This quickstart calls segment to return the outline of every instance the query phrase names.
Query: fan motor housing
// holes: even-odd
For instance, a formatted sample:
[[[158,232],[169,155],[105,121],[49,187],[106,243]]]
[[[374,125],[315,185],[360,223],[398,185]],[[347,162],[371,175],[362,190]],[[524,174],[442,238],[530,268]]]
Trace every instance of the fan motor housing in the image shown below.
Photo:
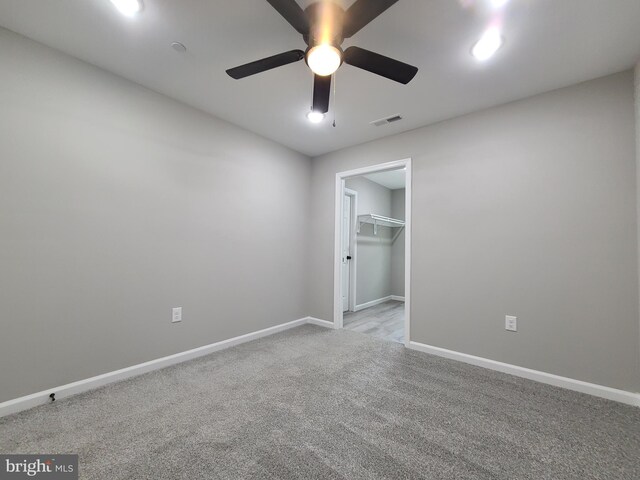
[[[341,50],[340,46],[344,40],[343,33],[345,10],[337,4],[333,2],[319,1],[308,6],[305,11],[308,16],[310,25],[309,34],[303,36],[305,42],[308,46],[308,49],[320,44],[329,44]]]

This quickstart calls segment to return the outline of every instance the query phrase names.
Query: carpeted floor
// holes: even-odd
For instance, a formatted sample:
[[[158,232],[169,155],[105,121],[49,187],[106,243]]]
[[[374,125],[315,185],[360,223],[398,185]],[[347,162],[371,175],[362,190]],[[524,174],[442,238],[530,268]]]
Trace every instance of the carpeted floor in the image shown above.
[[[360,333],[305,326],[41,407],[0,419],[0,453],[79,453],[81,479],[193,479],[295,478],[394,479],[609,479],[640,479],[640,409],[560,389],[409,350],[396,343],[379,340]]]

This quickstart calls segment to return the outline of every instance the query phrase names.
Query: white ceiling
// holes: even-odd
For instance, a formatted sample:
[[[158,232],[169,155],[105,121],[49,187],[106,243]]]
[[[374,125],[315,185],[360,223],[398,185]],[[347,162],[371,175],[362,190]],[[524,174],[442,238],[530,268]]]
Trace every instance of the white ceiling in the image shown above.
[[[405,178],[406,176],[406,169],[398,169],[396,170],[386,171],[364,175],[365,178],[385,187],[392,190],[405,188],[406,182]]]
[[[336,127],[330,121],[314,126],[304,118],[311,102],[312,76],[303,61],[236,82],[224,73],[227,68],[287,50],[306,47],[301,38],[265,0],[145,0],[145,9],[136,19],[128,19],[115,10],[109,0],[0,0],[0,25],[58,49],[279,142],[301,152],[313,156],[432,123],[443,119],[627,69],[640,57],[640,0],[512,0],[503,11],[490,9],[491,0],[401,0],[342,46],[357,45],[418,66],[421,71],[407,87],[346,65],[337,72]],[[469,49],[491,22],[502,22],[506,44],[493,59],[481,65],[470,56]],[[384,127],[372,127],[369,122],[399,112],[404,120]],[[186,44],[188,52],[180,55],[169,46],[174,40]],[[299,1],[303,9],[311,1]]]

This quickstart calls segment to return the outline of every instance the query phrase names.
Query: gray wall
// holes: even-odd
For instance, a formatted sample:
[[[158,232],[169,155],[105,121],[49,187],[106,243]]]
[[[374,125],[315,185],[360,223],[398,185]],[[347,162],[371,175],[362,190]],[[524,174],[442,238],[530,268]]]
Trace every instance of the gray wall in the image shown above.
[[[391,295],[404,297],[405,293],[405,233],[403,228],[391,247]],[[405,221],[405,201],[406,189],[400,189],[392,190],[391,195],[391,217]]]
[[[318,157],[312,163],[312,236],[313,252],[310,315],[332,320],[332,278],[334,223],[334,181],[336,172],[409,157],[413,157],[412,340],[419,342],[599,384],[634,391],[640,390],[639,347],[635,138],[634,130],[633,73],[628,71]],[[504,329],[504,314],[518,315],[520,331],[511,334]]]
[[[391,229],[382,227],[378,229],[378,235],[373,234],[373,225],[363,224],[357,238],[356,287],[356,306],[391,295]],[[385,216],[391,216],[391,190],[379,184],[362,177],[346,179],[345,186],[358,192],[357,207],[357,214],[360,215],[373,213]]]
[[[0,306],[0,397],[2,401],[304,317],[308,314],[305,287],[308,270],[310,160],[281,146],[9,32],[0,29]],[[184,307],[182,324],[170,324],[172,306]]]

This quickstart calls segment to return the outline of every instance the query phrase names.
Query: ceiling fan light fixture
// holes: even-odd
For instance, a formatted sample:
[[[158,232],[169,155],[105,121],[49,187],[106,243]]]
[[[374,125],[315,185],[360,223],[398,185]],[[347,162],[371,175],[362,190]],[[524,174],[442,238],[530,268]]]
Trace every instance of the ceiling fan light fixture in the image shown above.
[[[132,17],[138,13],[142,10],[143,6],[142,0],[111,0],[111,2],[124,16]]]
[[[319,123],[323,121],[325,117],[325,114],[317,111],[311,110],[311,111],[307,113],[307,118],[311,123],[315,123],[315,124]]]
[[[350,38],[396,3],[399,0],[356,0],[346,11],[339,2],[327,0],[306,0],[311,2],[304,11],[297,0],[266,0],[300,35],[307,46],[305,51],[297,49],[284,52],[228,69],[226,73],[235,80],[241,79],[303,60],[314,74],[311,112],[307,112],[308,120],[315,123],[321,122],[330,109],[332,86],[335,90],[333,74],[338,70],[343,62],[354,67],[405,85],[409,83],[418,72],[418,68],[383,55],[354,46],[350,46],[343,51],[342,46],[345,38]]]
[[[328,44],[322,44],[312,47],[307,54],[307,63],[309,67],[316,75],[323,76],[328,76],[333,74],[340,66],[342,62],[342,52],[337,48]]]

